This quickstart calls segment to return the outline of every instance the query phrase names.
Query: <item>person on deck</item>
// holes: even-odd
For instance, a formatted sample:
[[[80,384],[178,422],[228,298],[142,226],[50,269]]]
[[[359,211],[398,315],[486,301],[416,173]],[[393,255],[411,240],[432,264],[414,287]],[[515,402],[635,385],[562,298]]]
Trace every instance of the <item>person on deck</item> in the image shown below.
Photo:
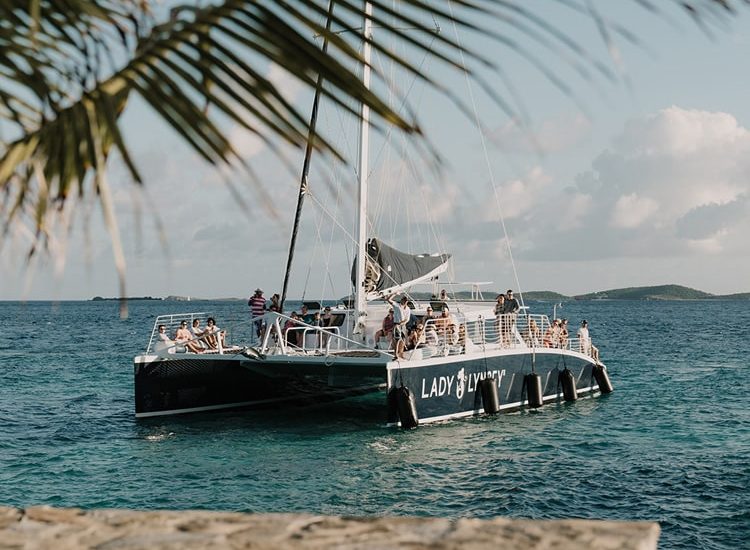
[[[568,321],[566,318],[562,318],[560,325],[559,344],[559,348],[566,349],[567,347],[569,334],[568,327]]]
[[[287,320],[283,328],[283,332],[287,343],[294,346],[299,347],[301,346],[301,339],[302,331],[293,329],[299,326],[300,319],[296,311],[293,311],[290,315],[290,319]]]
[[[426,343],[426,336],[424,330],[424,326],[422,322],[418,322],[413,330],[409,334],[408,349],[416,349],[422,346]]]
[[[404,359],[404,352],[408,335],[406,327],[411,318],[411,311],[408,305],[408,298],[404,295],[397,305],[389,298],[386,300],[393,306],[394,314],[394,328],[393,333],[395,354],[397,359]]]
[[[554,319],[551,324],[549,328],[545,331],[543,339],[543,346],[550,348],[558,347],[557,345],[559,338],[559,330],[558,326],[559,320]]]
[[[268,311],[278,312],[279,313],[281,312],[280,301],[280,294],[276,293],[272,295],[270,302],[271,302],[269,306],[268,307]]]
[[[513,290],[508,289],[504,300],[504,308],[503,313],[508,314],[516,314],[520,310],[520,306],[517,300],[514,296]]]
[[[505,345],[507,340],[505,332],[506,327],[505,318],[505,297],[503,294],[499,294],[496,299],[494,311],[496,319],[496,329],[498,342],[502,345]]]
[[[300,316],[301,321],[307,324],[313,324],[314,314],[310,313],[308,307],[304,303],[301,307],[301,311]]]
[[[324,327],[329,327],[333,326],[334,318],[331,312],[331,307],[327,305],[324,309],[324,312],[321,318],[323,328]]]
[[[262,289],[258,288],[255,291],[253,296],[249,298],[248,305],[250,308],[253,321],[255,328],[256,336],[260,338],[264,330],[264,325],[263,316],[266,310],[266,301],[263,295]]]
[[[516,322],[518,311],[520,310],[520,306],[518,302],[514,297],[513,290],[508,289],[506,293],[503,313],[505,314],[505,332],[507,336],[507,345],[511,344],[516,327]]]
[[[176,343],[184,345],[186,349],[195,353],[202,353],[203,351],[202,347],[195,341],[193,335],[187,327],[187,321],[181,321],[180,325],[176,332],[175,341]]]
[[[392,307],[384,318],[382,322],[381,329],[376,332],[374,338],[376,344],[383,338],[387,339],[388,343],[388,347],[390,348],[392,343],[393,337],[393,332],[395,323],[394,320],[394,311]]]
[[[225,339],[225,331],[221,330],[218,326],[216,326],[214,318],[210,317],[207,320],[207,325],[204,334],[205,341],[210,349],[218,349],[219,341],[224,348],[225,346],[224,337]]]
[[[169,337],[169,336],[166,331],[166,326],[162,324],[158,326],[158,336],[160,340],[161,341],[171,345],[174,343]]]
[[[159,341],[157,342],[156,351],[165,351],[170,354],[173,354],[177,352],[177,347],[176,349],[175,343],[169,336],[166,330],[166,326],[162,324],[158,326],[158,335]]]
[[[592,357],[598,364],[599,361],[599,350],[592,344],[588,328],[588,322],[582,319],[581,326],[578,330],[577,334],[580,344],[581,352]]]

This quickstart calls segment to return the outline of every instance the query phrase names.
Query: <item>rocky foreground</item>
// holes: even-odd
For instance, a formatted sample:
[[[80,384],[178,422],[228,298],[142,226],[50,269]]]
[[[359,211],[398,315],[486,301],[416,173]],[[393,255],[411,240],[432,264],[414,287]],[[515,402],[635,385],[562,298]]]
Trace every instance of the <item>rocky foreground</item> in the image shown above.
[[[656,549],[660,530],[657,523],[584,520],[560,520],[540,521],[499,518],[488,520],[399,517],[379,518],[352,518],[298,514],[250,514],[202,511],[158,511],[90,510],[38,507],[23,509],[0,507],[0,549],[53,549],[58,550],[89,548],[100,550],[159,549],[337,549],[431,548],[472,550],[507,548],[542,549]]]

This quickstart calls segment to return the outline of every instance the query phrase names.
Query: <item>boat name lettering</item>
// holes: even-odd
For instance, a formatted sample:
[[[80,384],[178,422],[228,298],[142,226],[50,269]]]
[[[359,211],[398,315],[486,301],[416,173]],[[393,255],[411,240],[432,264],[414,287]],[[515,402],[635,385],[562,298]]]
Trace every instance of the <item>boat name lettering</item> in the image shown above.
[[[499,387],[502,377],[506,374],[504,369],[500,371],[496,370],[471,373],[465,376],[463,368],[456,375],[444,376],[440,376],[429,378],[423,378],[421,384],[421,398],[426,399],[437,397],[449,396],[453,394],[454,382],[455,384],[455,395],[458,399],[462,398],[465,392],[475,392],[479,381],[488,377],[496,378]]]

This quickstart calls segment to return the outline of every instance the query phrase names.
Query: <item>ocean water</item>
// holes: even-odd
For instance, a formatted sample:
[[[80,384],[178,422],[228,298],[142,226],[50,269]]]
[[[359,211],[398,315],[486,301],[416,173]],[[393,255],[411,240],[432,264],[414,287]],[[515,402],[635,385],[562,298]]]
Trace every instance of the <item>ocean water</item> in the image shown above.
[[[301,512],[356,515],[412,515],[458,517],[593,518],[658,521],[662,527],[661,548],[747,548],[750,544],[750,364],[750,304],[746,302],[577,302],[565,304],[557,315],[568,317],[574,330],[585,317],[615,386],[614,394],[510,414],[430,425],[408,432],[384,427],[384,396],[375,394],[314,408],[207,414],[136,421],[133,415],[132,357],[144,349],[156,314],[183,311],[213,311],[220,325],[246,331],[246,305],[242,302],[176,302],[132,301],[128,320],[119,320],[116,302],[0,303],[0,504],[18,506],[45,504],[57,506],[237,510],[251,512]],[[552,304],[531,304],[534,312],[551,314]]]

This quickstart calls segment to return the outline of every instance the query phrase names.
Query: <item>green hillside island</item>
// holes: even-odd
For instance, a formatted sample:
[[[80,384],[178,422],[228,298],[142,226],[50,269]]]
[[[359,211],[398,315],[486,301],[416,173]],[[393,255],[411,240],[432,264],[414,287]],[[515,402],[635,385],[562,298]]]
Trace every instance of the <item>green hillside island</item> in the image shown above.
[[[608,290],[573,296],[573,299],[580,300],[599,300],[603,299],[622,300],[727,300],[750,299],[750,293],[743,293],[727,295],[716,295],[687,287],[678,285],[661,285],[659,286],[635,287]]]

